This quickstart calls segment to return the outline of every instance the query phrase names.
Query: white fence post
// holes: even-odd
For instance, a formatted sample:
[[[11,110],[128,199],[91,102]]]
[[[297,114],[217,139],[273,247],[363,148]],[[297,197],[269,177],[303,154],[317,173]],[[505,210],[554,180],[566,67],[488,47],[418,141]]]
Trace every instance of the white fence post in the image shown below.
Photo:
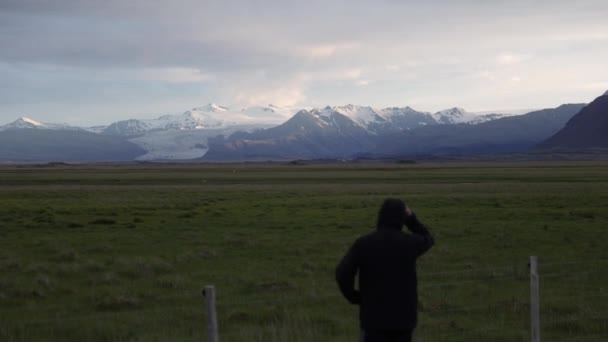
[[[215,286],[206,286],[203,291],[203,295],[206,299],[207,322],[208,338],[208,342],[219,342],[217,317],[216,310],[216,305]]]
[[[538,273],[537,256],[530,256],[530,303],[531,325],[531,334],[532,342],[541,342],[540,333],[540,314],[539,291],[539,280]]]

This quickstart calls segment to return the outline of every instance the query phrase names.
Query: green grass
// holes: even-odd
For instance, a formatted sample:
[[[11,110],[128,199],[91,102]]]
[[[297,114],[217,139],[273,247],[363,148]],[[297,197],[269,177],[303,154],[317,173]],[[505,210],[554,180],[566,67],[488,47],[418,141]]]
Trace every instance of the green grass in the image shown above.
[[[0,341],[202,341],[205,337],[205,303],[200,291],[206,285],[216,285],[221,341],[355,341],[358,334],[357,310],[340,297],[333,279],[334,267],[353,240],[373,228],[378,207],[386,196],[404,197],[436,236],[437,245],[419,261],[420,311],[417,341],[520,341],[529,339],[529,282],[527,262],[530,255],[539,255],[542,336],[544,340],[604,341],[608,335],[608,235],[608,163],[589,163],[393,164],[288,165],[272,164],[222,165],[91,165],[43,167],[0,167]]]

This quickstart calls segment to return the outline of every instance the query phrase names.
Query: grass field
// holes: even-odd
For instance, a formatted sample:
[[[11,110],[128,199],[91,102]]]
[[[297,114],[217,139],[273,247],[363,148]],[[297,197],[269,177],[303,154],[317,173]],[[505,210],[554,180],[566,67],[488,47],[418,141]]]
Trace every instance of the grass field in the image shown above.
[[[358,334],[357,309],[340,297],[334,281],[334,267],[353,240],[372,229],[381,200],[390,196],[404,198],[436,235],[436,246],[419,261],[420,313],[416,341],[529,341],[529,295],[528,256],[539,256],[542,336],[544,341],[606,341],[608,332],[608,163],[490,163],[486,164],[371,164],[297,165],[265,164],[229,165],[155,165],[3,166],[0,170],[0,341],[203,341],[205,337],[205,303],[200,290],[211,283],[217,288],[220,341],[356,341]]]

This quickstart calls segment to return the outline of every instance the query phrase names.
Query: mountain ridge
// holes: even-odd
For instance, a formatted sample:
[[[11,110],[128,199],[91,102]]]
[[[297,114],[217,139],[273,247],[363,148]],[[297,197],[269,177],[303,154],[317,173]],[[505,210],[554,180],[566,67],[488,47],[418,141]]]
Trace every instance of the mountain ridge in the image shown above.
[[[476,115],[457,106],[433,113],[418,111],[410,107],[388,107],[379,109],[351,104],[299,110],[292,115],[285,114],[292,110],[272,105],[234,109],[213,103],[176,114],[163,115],[153,119],[132,119],[117,121],[107,126],[85,127],[76,127],[65,124],[47,124],[28,118],[21,118],[0,128],[0,133],[15,130],[25,129],[65,131],[74,130],[96,134],[127,143],[135,144],[139,150],[134,160],[222,160],[307,159],[330,158],[348,159],[354,156],[367,154],[410,155],[420,153],[440,154],[503,151],[520,151],[532,144],[538,143],[562,127],[565,122],[563,115],[570,117],[575,114],[571,108],[553,118],[549,114],[530,119],[525,115],[511,115],[503,113]],[[279,124],[260,124],[289,116]],[[545,111],[556,113],[569,104]]]
[[[246,160],[251,158],[258,159],[283,159],[290,154],[297,159],[342,158],[364,155],[391,155],[395,157],[424,154],[477,153],[486,153],[490,151],[505,152],[521,151],[541,141],[559,129],[585,105],[581,104],[568,104],[555,108],[536,111],[520,116],[505,117],[477,124],[441,124],[423,125],[381,135],[375,135],[352,121],[350,125],[344,125],[346,116],[327,107],[322,110],[302,111],[284,124],[270,129],[249,133],[236,133],[227,138],[210,141],[210,149],[202,160]]]
[[[301,110],[294,107],[280,107],[270,104],[266,106],[256,106],[236,109],[212,103],[203,106],[195,107],[180,114],[166,114],[150,119],[131,118],[112,122],[107,125],[98,125],[89,127],[83,126],[76,126],[65,123],[44,123],[28,117],[22,117],[12,122],[0,127],[0,129],[15,128],[81,129],[96,132],[100,132],[109,127],[123,122],[138,123],[141,129],[151,130],[168,129],[193,129],[216,128],[222,126],[256,124],[279,124],[284,122]],[[348,104],[339,106],[328,106],[308,109],[302,108],[311,111],[333,110],[348,117],[363,127],[369,122],[380,121],[389,121],[394,112],[413,114],[430,118],[439,123],[451,124],[456,123],[478,123],[509,115],[500,113],[496,114],[478,114],[467,112],[458,106],[433,113],[416,110],[408,106],[404,107],[387,107],[379,109],[369,106]],[[222,115],[230,117],[222,119]],[[374,120],[370,120],[369,116],[373,116]]]
[[[563,128],[537,146],[536,150],[556,150],[579,149],[608,148],[608,91],[584,107],[574,116],[569,120]]]

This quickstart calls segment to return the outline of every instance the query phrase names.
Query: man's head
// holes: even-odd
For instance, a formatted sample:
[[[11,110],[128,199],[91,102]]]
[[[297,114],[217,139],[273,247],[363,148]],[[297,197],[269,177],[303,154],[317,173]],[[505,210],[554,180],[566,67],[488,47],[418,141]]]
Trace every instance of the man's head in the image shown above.
[[[405,218],[405,204],[402,200],[393,198],[387,198],[382,205],[379,212],[377,222],[377,228],[389,228],[400,229],[403,225]]]

